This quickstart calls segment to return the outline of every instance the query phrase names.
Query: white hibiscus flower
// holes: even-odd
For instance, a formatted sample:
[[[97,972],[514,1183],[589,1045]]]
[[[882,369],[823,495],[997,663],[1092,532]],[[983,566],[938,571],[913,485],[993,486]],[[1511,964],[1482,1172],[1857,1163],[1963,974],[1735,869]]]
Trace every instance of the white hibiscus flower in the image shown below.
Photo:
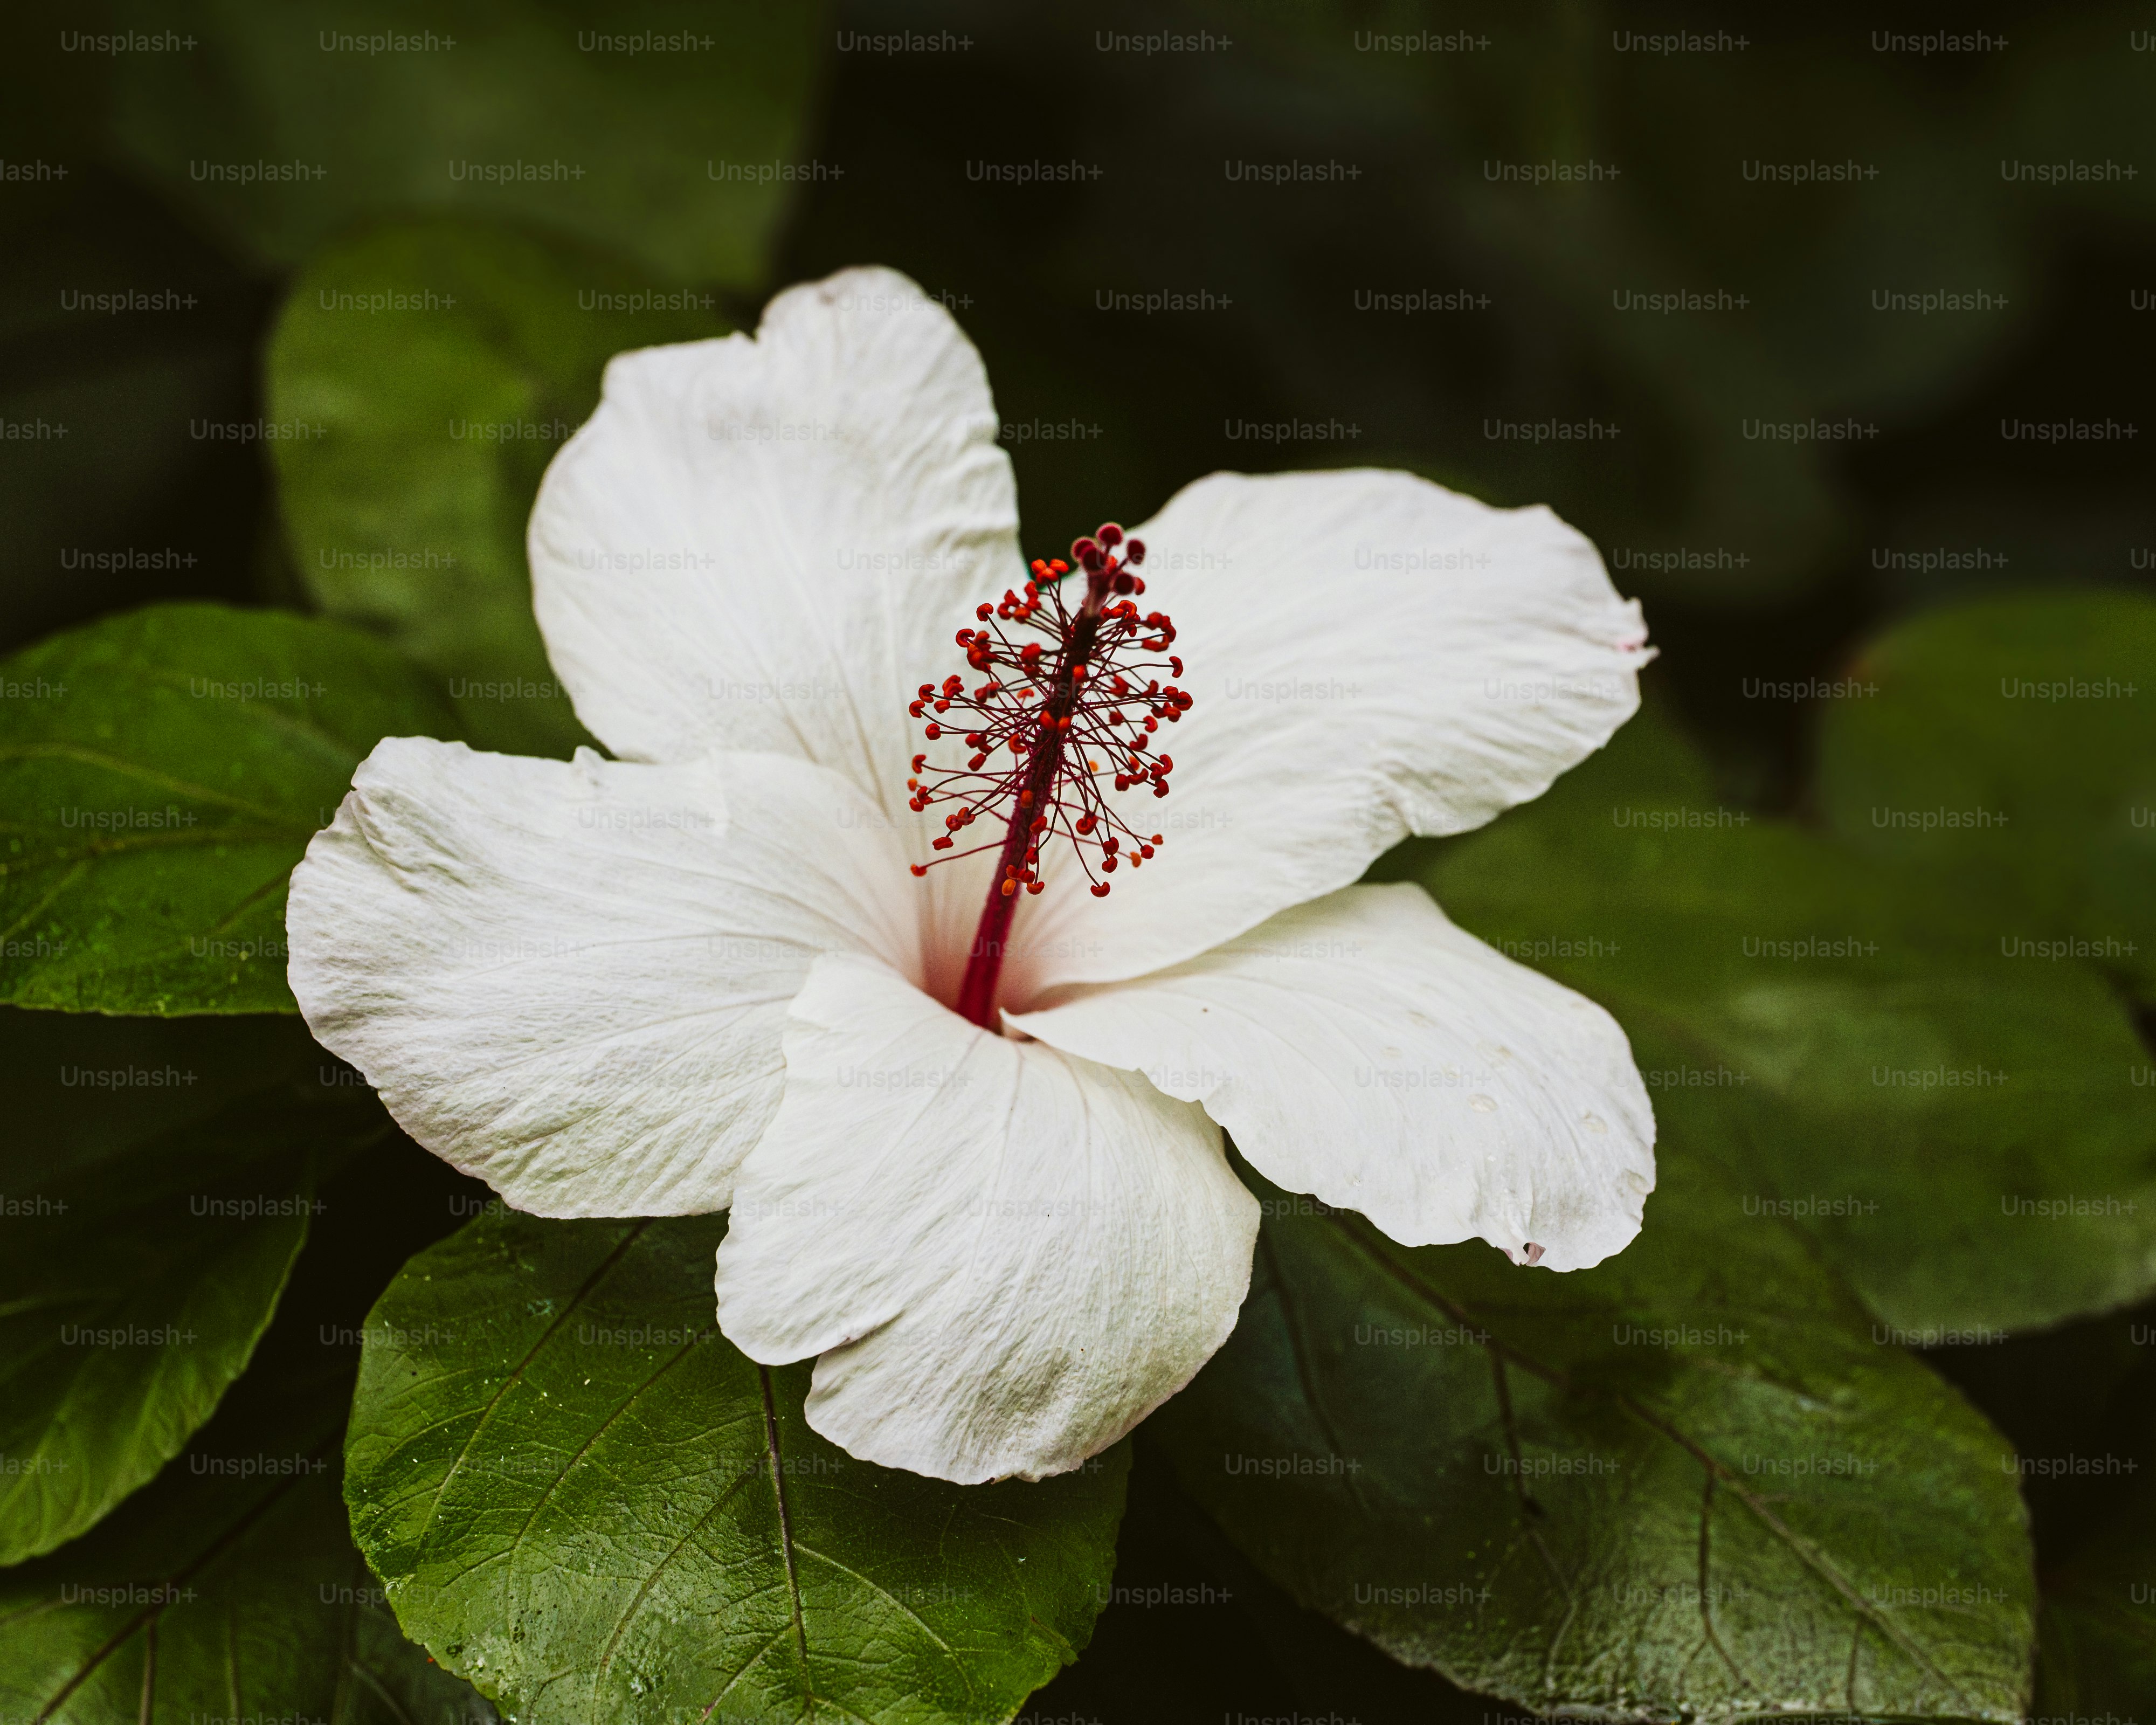
[[[1635,711],[1645,629],[1585,540],[1543,508],[1501,511],[1399,471],[1209,476],[1188,485],[1127,542],[1106,529],[1062,578],[1021,560],[1014,480],[980,359],[947,314],[901,275],[861,269],[778,295],[756,334],[623,354],[608,367],[602,404],[548,470],[529,528],[536,618],[579,717],[618,758],[522,759],[415,737],[383,741],[292,879],[290,981],[313,1032],[362,1071],[410,1134],[523,1211],[557,1218],[732,1212],[716,1273],[722,1332],[760,1363],[817,1358],[808,1421],[859,1458],[963,1482],[1067,1471],[1114,1442],[1185,1384],[1230,1332],[1247,1287],[1260,1208],[1229,1168],[1221,1134],[1280,1187],[1355,1210],[1407,1245],[1482,1239],[1545,1269],[1591,1266],[1633,1238],[1653,1178],[1651,1111],[1622,1032],[1602,1009],[1462,933],[1414,886],[1353,885],[1372,860],[1407,834],[1458,833],[1542,792]]]

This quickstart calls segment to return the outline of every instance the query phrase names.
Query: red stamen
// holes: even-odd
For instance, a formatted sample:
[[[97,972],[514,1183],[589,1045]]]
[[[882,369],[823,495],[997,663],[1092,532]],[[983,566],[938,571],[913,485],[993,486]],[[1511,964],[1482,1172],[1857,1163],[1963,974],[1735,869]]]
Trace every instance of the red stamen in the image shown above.
[[[1085,596],[1074,609],[1066,604],[1060,583],[1073,569],[1061,559],[1034,561],[1024,591],[976,608],[975,618],[988,627],[960,629],[954,638],[972,670],[995,673],[969,693],[959,675],[920,686],[907,711],[916,719],[949,713],[963,716],[964,768],[937,768],[915,756],[909,806],[920,812],[939,802],[959,804],[932,848],[947,852],[954,833],[983,814],[1001,814],[1006,824],[996,875],[978,925],[956,1009],[983,1028],[997,1029],[997,989],[1020,886],[1030,896],[1044,890],[1038,864],[1044,839],[1060,837],[1070,842],[1096,897],[1105,897],[1125,838],[1131,841],[1132,867],[1153,855],[1162,834],[1142,835],[1110,809],[1096,779],[1102,768],[1084,752],[1090,747],[1127,762],[1111,773],[1116,791],[1147,786],[1156,797],[1167,795],[1172,760],[1151,752],[1148,738],[1163,716],[1173,723],[1194,704],[1190,696],[1152,674],[1184,675],[1182,659],[1142,664],[1142,656],[1163,655],[1176,638],[1173,621],[1158,610],[1141,617],[1135,604],[1109,599],[1145,591],[1130,568],[1143,561],[1146,547],[1110,522],[1072,546],[1072,561],[1085,572]],[[924,723],[924,735],[932,743],[962,730],[957,719]],[[1015,642],[1003,624],[1046,638]],[[916,877],[952,855],[911,866]],[[1012,759],[999,771],[988,763],[1005,752]]]

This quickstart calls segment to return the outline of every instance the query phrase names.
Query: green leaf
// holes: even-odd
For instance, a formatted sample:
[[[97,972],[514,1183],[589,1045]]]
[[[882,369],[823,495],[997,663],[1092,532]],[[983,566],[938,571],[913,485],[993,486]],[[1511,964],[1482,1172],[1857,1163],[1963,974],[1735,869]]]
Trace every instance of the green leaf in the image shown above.
[[[0,1717],[63,1725],[198,1725],[204,1720],[333,1720],[336,1725],[491,1725],[492,1710],[401,1637],[377,1586],[352,1545],[339,1491],[337,1448],[350,1370],[321,1369],[248,1382],[179,1462],[95,1532],[55,1554],[0,1574]]]
[[[274,445],[291,556],[311,594],[330,614],[382,631],[441,677],[475,744],[512,752],[563,755],[588,741],[550,667],[533,613],[525,547],[526,524],[544,467],[596,406],[604,362],[623,349],[723,334],[709,293],[649,294],[619,267],[510,232],[438,223],[379,232],[335,247],[314,259],[295,282],[269,349],[268,388],[272,420],[310,427],[309,434]]]
[[[114,69],[114,124],[122,152],[147,177],[267,263],[290,266],[329,236],[372,218],[444,212],[527,223],[612,249],[669,280],[747,284],[758,279],[793,183],[811,176],[792,170],[825,20],[821,5],[768,7],[747,0],[461,0],[430,5],[394,0],[294,7],[271,0],[125,0],[114,24],[198,37],[191,53],[125,55]]]
[[[1055,1481],[965,1488],[858,1462],[810,1431],[802,1414],[809,1367],[759,1368],[719,1337],[713,1320],[711,1271],[722,1220],[549,1223],[512,1214],[485,1217],[413,1260],[372,1313],[346,1461],[354,1531],[407,1631],[526,1725],[566,1719],[762,1721],[820,1716],[917,1722],[1004,1719],[1081,1648],[1107,1591],[1128,1455],[1122,1449]]]
[[[181,1127],[126,1154],[28,1190],[11,1186],[0,1202],[0,1564],[50,1551],[97,1522],[176,1455],[245,1368],[271,1318],[321,1202],[315,1194],[320,1163],[384,1136],[388,1123],[377,1107],[267,1106],[249,1099],[203,1124]],[[146,1082],[192,1076],[173,1065],[157,1070],[78,1068],[84,1081],[120,1076]]]
[[[1228,1346],[1152,1423],[1189,1490],[1269,1576],[1398,1658],[1544,1713],[1722,1721],[1755,1713],[1939,1716],[2010,1722],[2022,1714],[2035,1608],[2029,1548],[2005,1442],[1950,1389],[1900,1350],[1874,1343],[1866,1316],[1794,1230],[1772,1219],[1738,1219],[1737,1188],[1710,1163],[1666,1155],[1640,1240],[1603,1266],[1560,1276],[1512,1266],[1484,1245],[1402,1249],[1353,1215],[1266,1189],[1254,1288]]]
[[[408,660],[362,634],[339,624],[192,603],[151,607],[49,638],[0,664],[0,1004],[72,1010],[168,1014],[295,1010],[285,978],[285,905],[287,879],[315,831],[330,821],[357,764],[383,735],[457,736],[453,715]]]
[[[1980,950],[1996,934],[1981,910],[1955,894],[1907,883],[1815,832],[1717,804],[1649,717],[1539,799],[1469,837],[1398,855],[1388,867],[1420,878],[1463,927],[1607,1005],[1630,1034],[1665,1141],[1726,1162],[1754,1206],[1800,1220],[1878,1315],[1911,1331],[2016,1329],[2125,1304],[2156,1287],[2156,1104],[2133,1022],[2112,989],[2085,968],[2005,963]]]
[[[2156,603],[2136,594],[2022,594],[1923,614],[1867,645],[1843,681],[1847,693],[1825,709],[1816,797],[1830,826],[1862,854],[1984,902],[1989,916],[1970,932],[1984,953],[2024,968],[2083,964],[2127,983],[2143,1000],[2156,999]]]
[[[2037,1716],[2054,1719],[2137,1718],[2156,1696],[2156,1491],[2145,1486],[2131,1498],[2126,1512],[2056,1573],[2047,1573],[2041,1615],[2036,1708]]]

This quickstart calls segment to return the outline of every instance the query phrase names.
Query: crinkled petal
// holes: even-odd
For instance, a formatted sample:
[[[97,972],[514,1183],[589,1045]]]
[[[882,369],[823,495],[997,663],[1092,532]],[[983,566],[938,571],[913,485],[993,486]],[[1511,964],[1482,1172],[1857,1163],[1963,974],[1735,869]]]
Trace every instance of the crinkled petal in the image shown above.
[[[1644,1198],[1654,1185],[1654,1117],[1623,1031],[1601,1007],[1494,951],[1451,924],[1419,886],[1355,886],[1280,915],[1199,958],[1128,983],[1086,988],[1010,1022],[1043,1041],[1096,1062],[1141,1070],[1166,1094],[1201,1103],[1253,1165],[1279,1185],[1363,1214],[1404,1245],[1445,1244],[1476,1236],[1554,1270],[1586,1267],[1620,1250],[1639,1232]]]
[[[645,761],[684,760],[720,748],[793,753],[841,773],[891,814],[904,809],[908,758],[920,746],[904,708],[918,684],[952,669],[955,634],[981,601],[1022,580],[1014,484],[981,359],[943,307],[893,270],[856,268],[777,295],[755,334],[619,354],[608,367],[600,407],[549,466],[529,525],[536,612],[553,664],[584,723],[619,756]]]
[[[838,955],[819,959],[791,1009],[783,1106],[742,1170],[716,1276],[720,1326],[737,1348],[767,1364],[820,1355],[806,1409],[811,1425],[857,1457],[963,1483],[1064,1472],[1114,1442],[1189,1379],[1231,1332],[1248,1285],[1258,1207],[1227,1166],[1214,1123],[1132,1075],[977,1029],[878,963]]]
[[[911,881],[880,812],[838,776],[786,757],[741,753],[670,767],[609,762],[586,751],[569,763],[473,752],[460,743],[385,739],[362,766],[333,824],[316,835],[292,879],[288,920],[290,985],[316,1038],[359,1069],[410,1135],[525,1211],[555,1217],[689,1214],[726,1206],[737,1166],[778,1107],[786,1005],[821,952],[867,952],[917,974],[920,936]]]
[[[1195,955],[1282,911],[1353,882],[1373,858],[1407,835],[1462,832],[1543,793],[1556,776],[1599,747],[1635,709],[1645,631],[1637,605],[1618,597],[1592,544],[1543,507],[1500,511],[1405,473],[1371,470],[1260,476],[1216,474],[1188,485],[1137,533],[1147,545],[1146,606],[1173,616],[1195,707],[1154,740],[1174,761],[1168,798],[1127,794],[1109,799],[1137,829],[1166,837],[1157,861],[1116,874],[1108,901],[1094,901],[1076,869],[1055,866],[1046,892],[1022,914],[1021,937],[1043,956],[1008,999],[1057,983],[1122,980]]]

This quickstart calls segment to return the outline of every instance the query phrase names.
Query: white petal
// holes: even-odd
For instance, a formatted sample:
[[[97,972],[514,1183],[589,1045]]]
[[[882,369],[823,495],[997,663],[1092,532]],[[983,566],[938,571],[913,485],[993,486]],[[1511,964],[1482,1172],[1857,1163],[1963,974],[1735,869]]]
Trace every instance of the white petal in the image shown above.
[[[1195,707],[1156,742],[1175,762],[1168,798],[1110,797],[1135,828],[1167,838],[1157,861],[1116,874],[1108,901],[1091,900],[1075,870],[1061,868],[1024,919],[1024,937],[1050,956],[1006,998],[1023,1001],[1027,984],[1123,979],[1200,952],[1274,914],[1356,880],[1371,860],[1408,834],[1459,833],[1542,793],[1557,775],[1598,748],[1635,709],[1645,630],[1636,604],[1619,598],[1591,543],[1545,509],[1497,510],[1403,472],[1355,470],[1261,476],[1217,474],[1188,485],[1137,534],[1147,546],[1144,604],[1173,617]]]
[[[981,360],[947,312],[904,277],[887,270],[853,270],[778,295],[756,334],[620,354],[608,366],[601,406],[549,466],[531,519],[529,541],[536,610],[552,662],[584,723],[620,757],[678,761],[721,748],[794,753],[844,773],[890,813],[903,809],[908,758],[921,746],[905,708],[915,689],[963,664],[952,637],[978,605],[1022,579],[1014,481]]]
[[[919,936],[911,880],[882,814],[836,776],[784,757],[742,754],[668,767],[608,762],[586,750],[570,763],[472,752],[464,746],[408,738],[384,740],[362,766],[332,826],[316,834],[292,880],[288,921],[291,988],[316,1037],[362,1072],[411,1136],[523,1210],[555,1217],[706,1212],[728,1203],[735,1168],[778,1107],[785,1006],[821,951],[862,950],[917,971]]]
[[[751,1358],[772,1364],[820,1354],[806,1409],[810,1425],[863,1460],[964,1483],[1064,1472],[1109,1445],[1187,1382],[1232,1331],[1249,1280],[1258,1207],[1224,1163],[1217,1128],[1196,1107],[1166,1098],[1139,1078],[977,1029],[874,963],[838,956],[820,959],[791,1009],[784,1105],[742,1170],[716,1276],[721,1328]]]
[[[1654,1184],[1653,1114],[1624,1033],[1599,1006],[1496,952],[1452,925],[1417,886],[1355,886],[1279,916],[1198,959],[1132,983],[1078,990],[1066,1003],[1010,1019],[1029,1034],[1096,1061],[1139,1070],[1167,1094],[1202,1103],[1250,1163],[1280,1186],[1360,1212],[1404,1245],[1450,1243],[1476,1236],[1553,1269],[1584,1268],[1619,1250],[1639,1232],[1643,1200]]]

